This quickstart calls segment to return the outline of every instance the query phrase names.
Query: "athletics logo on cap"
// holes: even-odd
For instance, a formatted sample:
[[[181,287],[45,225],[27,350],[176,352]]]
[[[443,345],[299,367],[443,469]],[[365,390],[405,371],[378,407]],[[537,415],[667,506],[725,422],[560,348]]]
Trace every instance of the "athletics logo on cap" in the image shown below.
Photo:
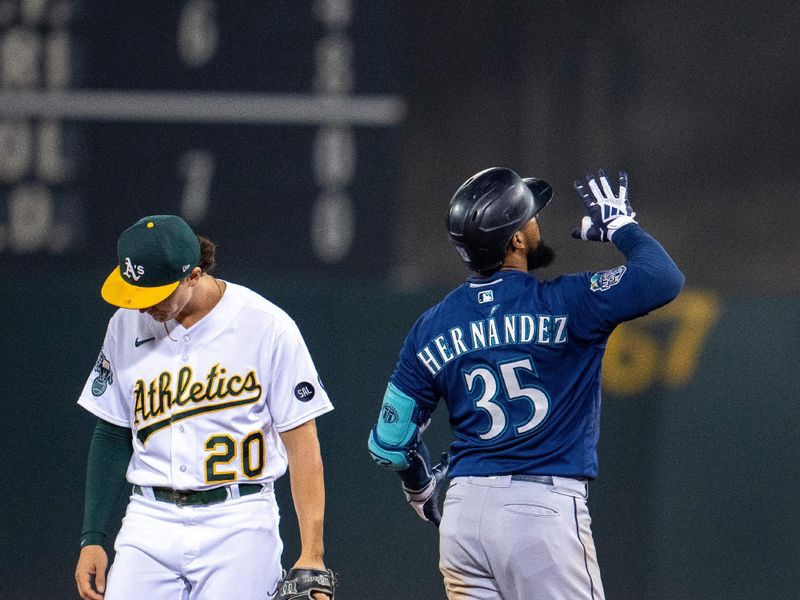
[[[101,290],[102,298],[114,306],[133,309],[148,308],[157,304],[169,296],[193,268],[199,263],[200,247],[198,238],[188,225],[180,217],[172,215],[156,215],[143,218],[120,234],[117,247],[118,255],[118,265],[107,278]]]
[[[125,270],[123,274],[124,276],[134,280],[134,281],[138,281],[144,273],[144,268],[140,265],[134,266],[129,257],[126,257],[124,261],[125,265]]]

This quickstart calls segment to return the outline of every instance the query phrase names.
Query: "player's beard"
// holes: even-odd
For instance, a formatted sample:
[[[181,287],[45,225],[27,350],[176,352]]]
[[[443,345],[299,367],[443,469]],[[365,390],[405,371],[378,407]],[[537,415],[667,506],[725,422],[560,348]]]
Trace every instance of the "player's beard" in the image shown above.
[[[556,255],[553,249],[542,241],[534,248],[528,250],[527,257],[527,267],[528,271],[546,267],[553,263]]]

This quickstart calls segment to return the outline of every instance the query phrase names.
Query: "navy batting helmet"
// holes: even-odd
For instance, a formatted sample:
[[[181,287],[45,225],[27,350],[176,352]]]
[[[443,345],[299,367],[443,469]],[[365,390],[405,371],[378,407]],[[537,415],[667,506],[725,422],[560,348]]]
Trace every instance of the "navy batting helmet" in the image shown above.
[[[509,243],[514,234],[527,224],[551,199],[553,194],[551,186],[543,180],[532,178],[522,178],[510,169],[495,167],[481,171],[464,182],[451,199],[448,212],[448,230],[451,240],[468,268],[479,272],[500,266],[504,260]]]

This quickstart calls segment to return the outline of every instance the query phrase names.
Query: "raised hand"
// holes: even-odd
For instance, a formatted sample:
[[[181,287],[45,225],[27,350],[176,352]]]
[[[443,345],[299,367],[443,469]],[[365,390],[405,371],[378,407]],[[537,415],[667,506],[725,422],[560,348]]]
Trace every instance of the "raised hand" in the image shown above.
[[[583,217],[580,227],[573,229],[572,236],[577,239],[608,242],[616,230],[626,224],[635,223],[634,218],[636,214],[632,209],[627,197],[628,187],[628,175],[623,171],[619,171],[619,192],[615,195],[604,171],[601,168],[598,172],[599,186],[592,172],[586,175],[585,182],[578,180],[574,181],[574,188],[584,203],[588,216]]]

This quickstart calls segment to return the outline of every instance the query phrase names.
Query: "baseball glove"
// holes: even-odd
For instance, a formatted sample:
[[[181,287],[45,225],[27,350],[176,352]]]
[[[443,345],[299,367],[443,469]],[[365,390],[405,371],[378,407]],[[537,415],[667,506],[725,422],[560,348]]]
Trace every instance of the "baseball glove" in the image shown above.
[[[334,600],[334,591],[336,584],[336,577],[331,569],[326,570],[299,568],[292,568],[284,577],[280,583],[274,600],[309,600],[313,598],[312,593],[317,592],[327,594],[330,599]]]

